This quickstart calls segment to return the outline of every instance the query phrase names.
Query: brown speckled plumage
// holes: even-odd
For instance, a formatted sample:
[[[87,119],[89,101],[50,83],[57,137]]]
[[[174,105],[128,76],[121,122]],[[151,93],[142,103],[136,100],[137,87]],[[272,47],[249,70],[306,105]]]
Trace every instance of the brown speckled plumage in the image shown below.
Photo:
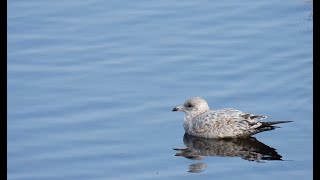
[[[224,138],[243,137],[247,137],[253,135],[257,133],[274,129],[276,127],[271,125],[282,123],[290,122],[292,121],[285,121],[263,122],[259,121],[268,118],[265,116],[252,114],[248,113],[244,113],[238,110],[230,108],[227,108],[219,110],[210,110],[208,105],[206,101],[199,97],[194,97],[187,100],[186,101],[183,106],[174,107],[173,111],[182,111],[186,113],[183,126],[186,132],[187,133],[194,136],[208,138]]]

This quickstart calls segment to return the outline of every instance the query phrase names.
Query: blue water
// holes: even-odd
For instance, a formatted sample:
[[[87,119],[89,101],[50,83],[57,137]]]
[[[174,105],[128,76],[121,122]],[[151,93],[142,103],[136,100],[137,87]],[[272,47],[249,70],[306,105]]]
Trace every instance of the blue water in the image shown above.
[[[95,179],[236,179],[240,180],[251,179],[312,179],[313,163],[313,89],[313,1],[304,0],[264,1],[245,0],[215,1],[198,0],[174,1],[110,1],[97,0],[83,1],[70,0],[62,2],[37,0],[21,1],[9,0],[8,5],[8,153],[8,180]],[[175,148],[204,148],[209,150],[217,142],[199,142],[199,146],[192,146],[184,141],[183,113],[171,112],[172,108],[179,105],[192,96],[201,96],[206,99],[212,109],[231,107],[250,113],[265,115],[271,120],[290,120],[295,122],[280,125],[279,129],[254,135],[255,139],[268,151],[280,156],[282,160],[264,160],[260,162],[247,160],[237,154],[232,157],[199,151],[201,158],[188,158],[177,156]],[[219,147],[225,147],[229,143],[221,141]],[[242,148],[242,145],[232,144],[233,148]],[[239,142],[254,149],[250,143]]]

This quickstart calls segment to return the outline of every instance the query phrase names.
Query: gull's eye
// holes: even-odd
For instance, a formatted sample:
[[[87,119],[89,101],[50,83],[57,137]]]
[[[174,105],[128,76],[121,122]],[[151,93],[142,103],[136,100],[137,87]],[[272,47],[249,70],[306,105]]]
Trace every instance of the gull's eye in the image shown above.
[[[190,108],[194,106],[190,103],[188,103],[187,102],[186,107]]]

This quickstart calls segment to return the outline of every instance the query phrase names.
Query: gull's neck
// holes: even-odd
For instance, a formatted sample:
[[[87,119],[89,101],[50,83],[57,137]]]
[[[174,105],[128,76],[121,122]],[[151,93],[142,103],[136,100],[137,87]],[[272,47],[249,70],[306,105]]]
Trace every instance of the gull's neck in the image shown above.
[[[195,117],[208,111],[210,110],[206,108],[202,109],[198,109],[194,111],[186,112],[185,122],[186,121],[190,121]]]

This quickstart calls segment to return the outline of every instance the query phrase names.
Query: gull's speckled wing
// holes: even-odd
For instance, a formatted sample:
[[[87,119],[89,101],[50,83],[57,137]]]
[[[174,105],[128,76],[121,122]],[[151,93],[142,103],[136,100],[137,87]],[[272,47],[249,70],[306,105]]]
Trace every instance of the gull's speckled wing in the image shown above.
[[[194,122],[189,130],[191,134],[195,134],[199,136],[210,138],[219,136],[220,137],[227,137],[244,136],[252,134],[256,131],[256,128],[260,127],[262,123],[257,120],[265,119],[267,117],[252,114],[244,113],[238,110],[230,108],[225,109],[209,111],[201,114],[193,118],[192,122]]]

